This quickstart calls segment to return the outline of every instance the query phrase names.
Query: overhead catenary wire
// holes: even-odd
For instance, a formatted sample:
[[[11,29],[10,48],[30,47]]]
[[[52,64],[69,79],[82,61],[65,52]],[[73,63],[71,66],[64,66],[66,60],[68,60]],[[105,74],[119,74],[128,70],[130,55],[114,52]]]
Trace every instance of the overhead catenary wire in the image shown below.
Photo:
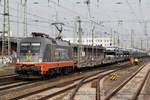
[[[135,12],[130,4],[128,0],[125,0],[128,6],[132,12],[132,13],[135,17],[136,19],[139,23],[140,25],[142,21],[138,19],[138,18]]]
[[[36,14],[30,13],[32,12],[27,12],[27,15],[31,15],[30,16],[38,18],[49,21],[50,19],[40,16]],[[13,10],[17,12],[17,9],[13,7],[9,6],[9,9],[10,7],[12,11]],[[0,5],[3,6],[5,5]]]
[[[42,19],[43,21],[38,20],[34,20],[36,21],[44,23],[49,23],[49,20],[52,24],[55,20],[50,20],[50,18],[45,18],[41,16],[34,14],[33,14],[29,12],[27,12],[27,15],[30,16]],[[10,7],[11,9],[17,12],[17,9],[12,7]],[[17,18],[18,17],[10,14],[10,16],[15,17]],[[30,19],[30,21],[34,18],[28,18],[26,19]],[[25,18],[20,16],[19,16],[19,18]],[[1,12],[0,14],[2,14]],[[2,4],[2,6],[3,6],[3,5]],[[66,26],[66,25],[65,24],[65,26]]]
[[[28,18],[28,20],[30,22],[46,23],[46,24],[49,24],[49,22],[48,21],[44,21],[44,20],[33,20],[33,18]],[[73,28],[73,26],[65,25],[65,27],[68,27],[68,28]],[[17,16],[14,15],[12,15],[11,14],[9,16],[17,18]],[[0,15],[3,15],[3,13],[0,13]],[[19,17],[19,18],[23,18],[23,17]],[[54,22],[54,20],[50,20]],[[27,25],[31,25],[31,24],[27,24]],[[64,23],[69,21],[66,21]],[[39,26],[39,25],[36,25],[36,26]],[[20,23],[19,21],[18,23]],[[16,21],[17,22],[17,21]],[[69,22],[70,22],[70,21]]]
[[[128,0],[126,0],[127,4],[129,5],[129,7],[132,11],[135,17],[135,16],[139,24],[143,26],[143,23],[144,23],[144,25],[148,22],[143,19],[140,20],[137,18],[136,13],[134,11],[132,7],[128,1]],[[144,15],[142,14],[142,9],[141,9],[141,0],[139,0],[139,8],[140,8],[140,13],[141,13],[141,15]],[[146,37],[148,35],[144,32]],[[147,42],[147,49],[148,49],[148,42]],[[145,26],[144,26],[145,27]],[[145,31],[145,30],[144,31]],[[148,39],[147,40],[148,40]]]
[[[34,18],[39,18],[42,19],[43,21],[41,21],[40,20],[38,21],[39,23],[46,23],[46,22],[48,20],[49,22],[50,18],[44,18],[43,17],[35,14],[33,14],[33,15],[36,15],[36,16],[33,16]],[[69,11],[69,13],[71,13],[74,14],[74,12],[72,13],[72,9],[70,9],[70,11],[66,9],[67,11]],[[97,21],[95,24],[99,26],[100,25],[101,26],[101,24],[98,23]],[[91,19],[87,19],[90,22]],[[79,15],[80,13],[77,12],[77,13],[75,13],[76,14],[78,13]],[[49,0],[50,3],[52,0]],[[105,29],[108,30],[108,27]],[[83,16],[82,13],[81,16]],[[86,18],[85,15],[84,18]],[[61,4],[59,4],[61,6]],[[98,24],[96,24],[97,22]],[[106,26],[104,26],[105,28]],[[27,14],[30,15],[30,14]],[[46,20],[44,21],[44,20]],[[55,1],[54,1],[55,2]],[[57,4],[57,3],[56,3]],[[75,12],[76,12],[76,11]],[[32,15],[31,15],[32,16]],[[38,16],[38,17],[37,16]],[[94,20],[93,20],[94,21]],[[103,26],[102,26],[103,27]]]
[[[64,9],[68,10],[72,13],[74,14],[75,13],[81,16],[86,18],[86,17],[77,12],[62,6],[59,4],[59,8],[60,7]],[[42,17],[38,15],[27,12],[28,15],[42,19],[47,20],[49,21],[50,19]],[[9,7],[12,9],[16,11],[18,10],[12,7]],[[53,3],[53,4],[57,4],[57,3],[53,1],[49,1]],[[87,20],[91,21],[90,19]],[[96,22],[93,21],[95,24]],[[101,24],[96,24],[99,25]]]

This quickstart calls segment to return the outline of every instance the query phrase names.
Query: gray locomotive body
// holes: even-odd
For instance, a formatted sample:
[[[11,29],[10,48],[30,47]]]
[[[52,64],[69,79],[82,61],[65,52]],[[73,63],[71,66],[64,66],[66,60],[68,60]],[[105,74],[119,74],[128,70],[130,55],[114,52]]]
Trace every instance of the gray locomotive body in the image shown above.
[[[16,73],[20,74],[21,75],[38,75],[49,74],[57,72],[65,71],[66,69],[67,68],[74,67],[73,56],[73,51],[71,46],[68,42],[60,40],[55,40],[51,38],[39,37],[29,37],[23,39],[18,43],[17,52],[17,58],[16,69]]]

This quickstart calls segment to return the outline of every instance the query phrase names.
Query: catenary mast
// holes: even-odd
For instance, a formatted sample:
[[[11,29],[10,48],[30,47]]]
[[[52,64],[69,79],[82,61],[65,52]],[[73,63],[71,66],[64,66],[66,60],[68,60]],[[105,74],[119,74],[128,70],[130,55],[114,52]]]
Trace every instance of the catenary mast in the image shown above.
[[[11,54],[11,50],[10,35],[10,25],[9,10],[9,0],[4,0],[3,3],[4,4],[3,11],[3,25],[2,40],[2,57],[5,57],[6,55],[10,56]]]

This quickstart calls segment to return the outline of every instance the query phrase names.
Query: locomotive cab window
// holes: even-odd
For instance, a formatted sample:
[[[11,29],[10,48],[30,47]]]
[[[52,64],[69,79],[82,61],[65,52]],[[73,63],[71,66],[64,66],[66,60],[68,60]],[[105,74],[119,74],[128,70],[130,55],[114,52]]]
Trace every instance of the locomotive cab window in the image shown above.
[[[21,46],[30,46],[30,43],[21,43]]]
[[[31,46],[40,46],[40,43],[31,43]]]
[[[39,53],[40,51],[40,45],[42,44],[38,43],[21,43],[21,45],[20,52],[23,53]]]
[[[20,52],[23,53],[27,53],[30,47],[30,43],[21,43],[21,45]]]
[[[31,43],[31,52],[34,53],[39,53],[40,51],[40,43]]]

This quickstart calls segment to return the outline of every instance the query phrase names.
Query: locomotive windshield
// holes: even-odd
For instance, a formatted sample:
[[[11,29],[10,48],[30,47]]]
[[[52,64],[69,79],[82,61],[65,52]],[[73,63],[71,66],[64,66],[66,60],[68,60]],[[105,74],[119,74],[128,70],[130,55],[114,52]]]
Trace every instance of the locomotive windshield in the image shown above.
[[[39,53],[40,51],[40,43],[21,43],[20,53]]]
[[[107,55],[115,55],[115,52],[106,52]]]

